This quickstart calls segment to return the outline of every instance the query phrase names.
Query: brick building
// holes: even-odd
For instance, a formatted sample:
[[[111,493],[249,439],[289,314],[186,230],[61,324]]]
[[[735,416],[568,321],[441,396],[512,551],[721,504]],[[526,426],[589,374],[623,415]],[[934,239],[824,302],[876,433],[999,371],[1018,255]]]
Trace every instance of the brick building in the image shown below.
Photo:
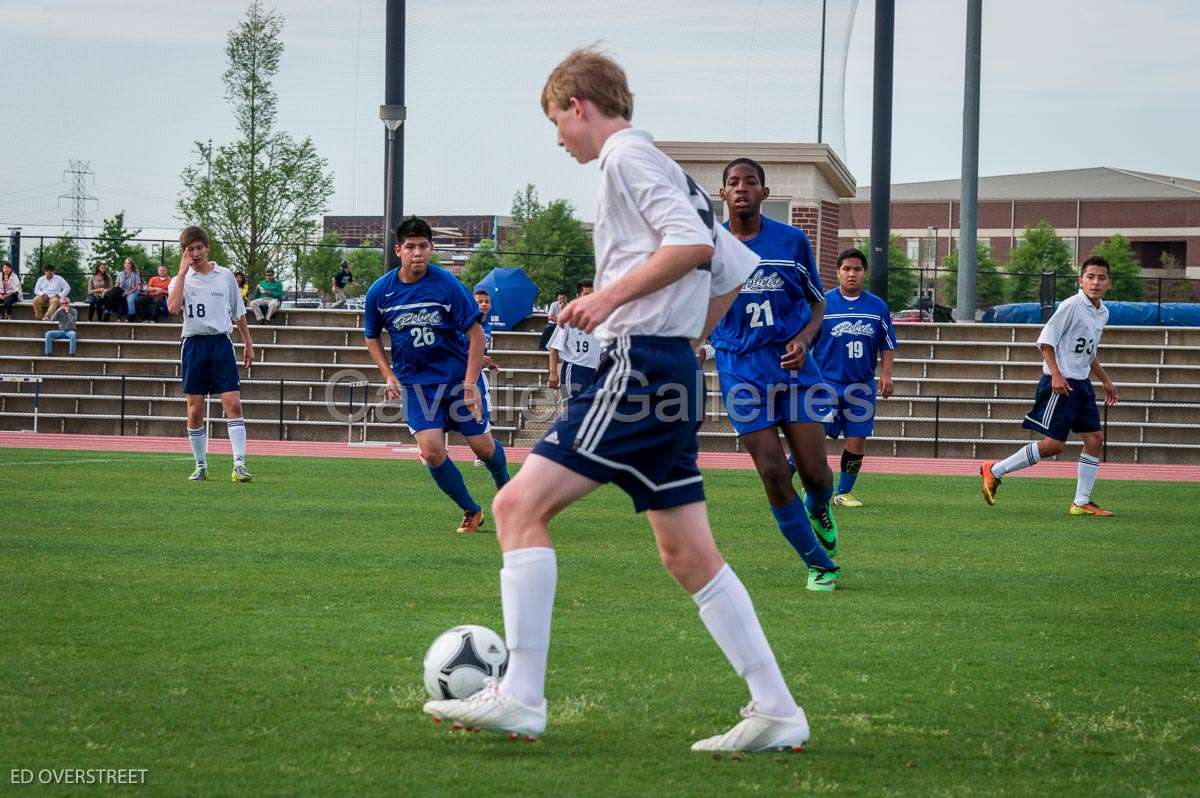
[[[1130,239],[1142,263],[1145,277],[1180,276],[1166,274],[1160,267],[1160,257],[1166,252],[1187,267],[1187,277],[1200,279],[1200,181],[1108,167],[983,177],[979,181],[978,240],[988,244],[1000,264],[1021,240],[1024,228],[1046,221],[1064,238],[1080,263],[1099,243],[1118,232]],[[959,239],[960,184],[958,179],[893,185],[891,189],[891,229],[903,241],[914,264],[927,268],[949,253]],[[839,247],[854,246],[870,235],[870,187],[862,187],[853,198],[840,201]]]

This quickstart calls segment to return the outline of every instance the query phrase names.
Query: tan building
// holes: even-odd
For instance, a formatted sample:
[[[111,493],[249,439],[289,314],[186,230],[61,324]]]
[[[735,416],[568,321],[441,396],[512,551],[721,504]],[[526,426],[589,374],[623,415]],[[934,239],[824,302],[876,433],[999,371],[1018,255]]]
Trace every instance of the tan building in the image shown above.
[[[1200,181],[1109,167],[982,177],[979,182],[978,240],[988,244],[1000,264],[1021,240],[1025,228],[1046,220],[1065,239],[1080,262],[1099,243],[1118,232],[1130,239],[1142,263],[1145,277],[1171,277],[1159,267],[1164,253],[1187,267],[1187,277],[1200,279]],[[903,241],[913,262],[926,269],[957,246],[959,235],[960,184],[958,179],[893,185],[891,189],[891,229]],[[865,187],[840,204],[839,246],[850,247],[870,236],[870,187]]]

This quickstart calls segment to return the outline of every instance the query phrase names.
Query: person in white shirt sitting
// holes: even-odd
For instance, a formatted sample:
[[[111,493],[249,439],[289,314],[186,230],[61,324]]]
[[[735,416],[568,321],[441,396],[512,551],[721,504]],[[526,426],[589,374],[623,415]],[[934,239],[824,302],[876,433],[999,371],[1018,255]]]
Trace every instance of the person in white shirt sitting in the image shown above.
[[[49,320],[50,315],[57,309],[60,303],[64,303],[68,301],[70,289],[66,281],[60,276],[56,274],[54,265],[48,263],[44,270],[44,276],[36,281],[32,303],[35,317],[44,320]]]

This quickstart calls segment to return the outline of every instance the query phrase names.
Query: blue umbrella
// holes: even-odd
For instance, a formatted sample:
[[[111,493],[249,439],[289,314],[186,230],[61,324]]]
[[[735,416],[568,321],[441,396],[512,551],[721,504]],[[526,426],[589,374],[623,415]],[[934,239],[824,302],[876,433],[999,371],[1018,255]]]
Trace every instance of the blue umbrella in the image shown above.
[[[489,320],[493,330],[511,330],[532,313],[533,303],[539,289],[521,268],[495,268],[473,288],[477,291],[484,290],[491,296],[492,308]]]

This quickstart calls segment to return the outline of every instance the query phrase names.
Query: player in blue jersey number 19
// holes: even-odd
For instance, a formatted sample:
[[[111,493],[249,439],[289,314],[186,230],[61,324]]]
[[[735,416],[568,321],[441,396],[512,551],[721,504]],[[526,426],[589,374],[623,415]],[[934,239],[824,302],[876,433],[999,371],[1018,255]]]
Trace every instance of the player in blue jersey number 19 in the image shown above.
[[[755,463],[779,529],[808,567],[807,589],[827,592],[835,589],[839,570],[833,559],[837,551],[837,529],[829,505],[832,494],[832,475],[826,460],[823,421],[827,412],[828,392],[809,349],[820,330],[825,298],[809,242],[803,231],[763,216],[760,207],[769,194],[763,167],[749,158],[738,158],[725,167],[721,195],[730,213],[726,228],[761,258],[760,262],[711,336],[723,399],[732,424]],[[805,488],[806,496],[802,501],[792,485],[788,462],[778,436],[784,433]]]
[[[859,507],[863,504],[851,494],[865,455],[866,438],[873,435],[876,395],[885,399],[891,396],[893,390],[892,369],[896,344],[890,321],[889,309],[885,300],[863,289],[867,266],[866,256],[859,249],[848,249],[839,254],[837,261],[838,286],[826,293],[826,307],[821,334],[812,351],[833,394],[833,416],[825,425],[829,438],[845,437],[835,505],[845,507]],[[875,382],[876,360],[881,362],[878,393]]]

